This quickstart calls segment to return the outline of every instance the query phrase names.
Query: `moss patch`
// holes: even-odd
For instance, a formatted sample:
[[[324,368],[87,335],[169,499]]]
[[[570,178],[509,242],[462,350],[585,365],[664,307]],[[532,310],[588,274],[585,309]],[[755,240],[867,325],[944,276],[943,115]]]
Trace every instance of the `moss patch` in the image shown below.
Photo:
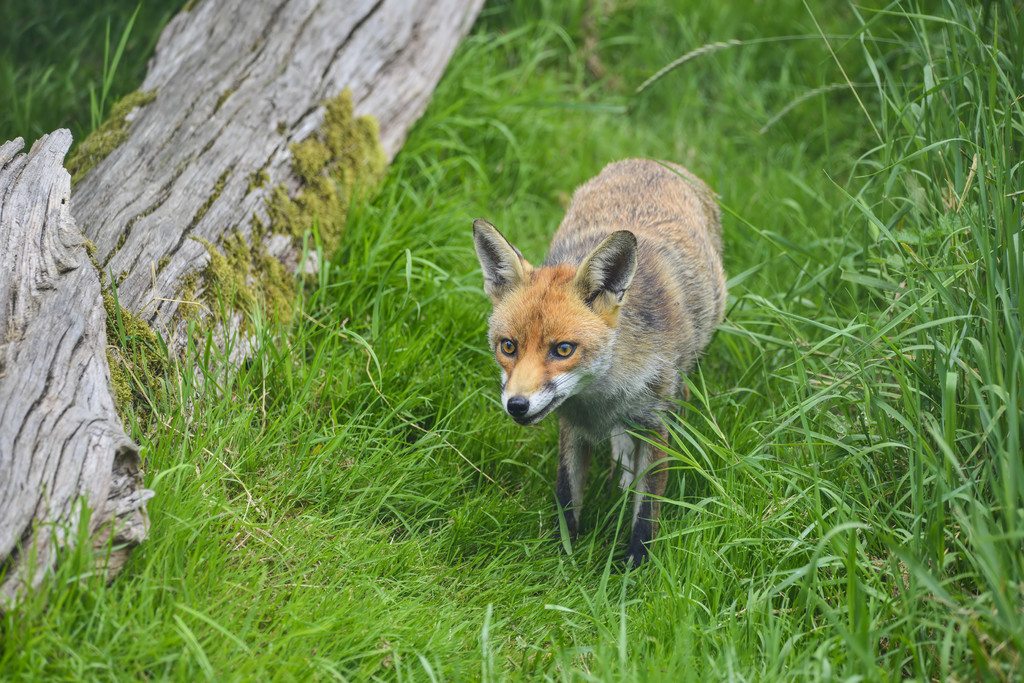
[[[99,275],[101,286],[104,282],[104,274],[96,258],[96,254],[98,250],[95,244],[87,238],[83,238],[83,245],[86,251],[87,256]]]
[[[248,311],[253,303],[259,301],[262,307],[275,313],[277,319],[283,322],[290,322],[292,304],[296,293],[293,275],[288,272],[282,263],[268,253],[264,245],[265,232],[261,229],[253,229],[252,244],[238,231],[233,232],[222,241],[221,248],[197,236],[192,238],[206,246],[209,258],[207,264],[199,271],[186,276],[182,283],[182,297],[187,300],[188,296],[195,297],[198,283],[203,282],[203,303],[215,319],[221,319],[221,311],[233,310]]]
[[[260,169],[260,170],[252,172],[249,177],[248,190],[249,192],[264,187],[269,181],[269,175],[265,168]]]
[[[107,355],[110,367],[112,390],[119,413],[123,417],[128,406],[132,405],[140,415],[148,414],[157,389],[161,383],[156,379],[166,377],[169,370],[169,362],[155,333],[149,325],[119,305],[110,290],[103,293],[103,301],[106,315]]]
[[[87,136],[70,155],[65,166],[72,176],[72,184],[76,183],[94,166],[100,162],[127,139],[130,123],[127,118],[132,111],[153,101],[157,95],[155,91],[136,91],[127,95],[112,106],[109,116],[102,125]]]
[[[198,296],[214,321],[220,321],[223,312],[234,310],[246,312],[256,301],[283,322],[290,321],[296,292],[295,279],[278,260],[266,252],[265,241],[272,234],[286,234],[298,241],[317,223],[325,251],[331,251],[338,246],[354,192],[372,190],[381,181],[388,162],[379,142],[377,121],[369,116],[355,117],[349,89],[325,103],[325,118],[321,129],[308,139],[291,145],[293,170],[300,180],[300,188],[292,198],[282,184],[271,189],[267,201],[269,225],[254,216],[249,238],[234,230],[216,245],[199,237],[191,237],[205,246],[209,256],[207,264],[184,275],[178,283],[179,299],[194,302]],[[228,177],[229,170],[219,179],[211,195],[192,219],[193,226],[199,222],[220,194]],[[265,168],[248,175],[249,192],[267,185],[270,177]],[[199,321],[198,307],[183,305],[178,308],[180,316]]]
[[[272,190],[267,205],[272,231],[293,236],[297,240],[318,221],[321,239],[326,251],[331,251],[338,246],[353,192],[372,189],[380,182],[388,163],[379,142],[379,128],[375,118],[368,116],[355,117],[350,90],[346,89],[340,95],[325,102],[325,121],[318,133],[305,140],[291,145],[293,170],[301,181],[301,186],[295,197],[290,197],[284,187],[278,186]]]

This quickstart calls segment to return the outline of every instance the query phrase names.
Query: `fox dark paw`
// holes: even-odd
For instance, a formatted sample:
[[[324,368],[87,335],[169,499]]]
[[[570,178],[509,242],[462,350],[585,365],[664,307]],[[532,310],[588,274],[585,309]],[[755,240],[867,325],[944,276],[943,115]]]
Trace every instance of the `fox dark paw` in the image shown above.
[[[630,542],[629,551],[626,561],[628,567],[635,569],[646,563],[649,558],[648,547],[643,543],[634,543]]]

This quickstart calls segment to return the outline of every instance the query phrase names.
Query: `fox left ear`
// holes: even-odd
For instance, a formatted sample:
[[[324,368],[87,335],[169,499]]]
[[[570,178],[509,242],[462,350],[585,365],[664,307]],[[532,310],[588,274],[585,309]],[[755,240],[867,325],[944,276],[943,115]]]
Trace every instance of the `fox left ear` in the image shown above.
[[[629,231],[624,230],[613,233],[603,240],[587,257],[578,269],[574,282],[575,287],[585,302],[599,315],[617,312],[634,277],[637,265],[637,241],[635,235]]]
[[[524,283],[532,268],[522,255],[493,225],[482,219],[476,219],[473,224],[474,245],[483,271],[485,293],[496,303]]]

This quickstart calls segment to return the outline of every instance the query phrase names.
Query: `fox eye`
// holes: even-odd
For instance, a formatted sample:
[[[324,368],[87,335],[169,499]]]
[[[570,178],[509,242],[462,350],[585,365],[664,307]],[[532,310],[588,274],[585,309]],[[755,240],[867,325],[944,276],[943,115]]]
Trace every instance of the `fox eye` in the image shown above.
[[[554,347],[554,352],[557,357],[562,358],[569,358],[574,352],[577,345],[569,342],[559,342]]]
[[[516,343],[509,339],[503,339],[500,343],[500,347],[502,351],[505,355],[510,356],[514,355],[516,351]]]

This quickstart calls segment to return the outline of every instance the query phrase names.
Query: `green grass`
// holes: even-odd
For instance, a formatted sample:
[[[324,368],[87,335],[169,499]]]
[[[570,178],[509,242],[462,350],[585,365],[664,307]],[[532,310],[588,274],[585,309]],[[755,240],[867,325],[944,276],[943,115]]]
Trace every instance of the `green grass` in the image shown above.
[[[1021,246],[1024,40],[1018,3],[854,6],[756,2],[717,7],[662,3],[516,2],[490,4],[462,47],[374,199],[354,207],[342,246],[304,291],[288,328],[270,311],[251,316],[262,349],[243,370],[228,374],[199,334],[193,356],[154,398],[153,419],[129,416],[153,490],[150,537],[110,587],[88,575],[89,558],[73,552],[40,592],[0,620],[0,673],[15,679],[145,678],[626,679],[1013,679],[1024,651],[1024,461],[1021,457],[1024,350],[1020,320],[1024,265]],[[555,424],[519,429],[500,411],[495,367],[485,346],[487,303],[470,240],[471,219],[486,216],[535,260],[540,258],[572,188],[622,156],[654,156],[684,162],[723,195],[729,311],[691,383],[691,400],[673,434],[671,474],[660,537],[641,572],[623,573],[626,500],[606,493],[606,456],[593,470],[580,540],[567,557],[552,544]],[[634,94],[645,79],[694,48],[729,39],[741,42],[704,51]]]
[[[0,4],[0,141],[21,136],[28,143],[59,127],[69,127],[77,143],[101,123],[112,102],[137,88],[141,83],[161,29],[186,0],[144,3],[139,0],[106,0],[82,2],[63,0],[13,0]]]

